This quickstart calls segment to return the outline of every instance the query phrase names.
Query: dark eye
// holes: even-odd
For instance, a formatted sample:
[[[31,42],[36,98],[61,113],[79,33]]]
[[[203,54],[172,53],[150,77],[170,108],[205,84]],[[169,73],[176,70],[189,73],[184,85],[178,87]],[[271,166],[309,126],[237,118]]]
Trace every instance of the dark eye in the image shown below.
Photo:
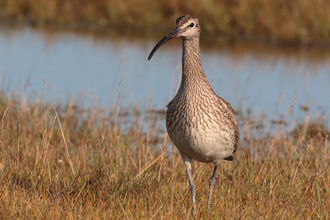
[[[188,26],[193,27],[194,27],[194,23],[192,23]]]

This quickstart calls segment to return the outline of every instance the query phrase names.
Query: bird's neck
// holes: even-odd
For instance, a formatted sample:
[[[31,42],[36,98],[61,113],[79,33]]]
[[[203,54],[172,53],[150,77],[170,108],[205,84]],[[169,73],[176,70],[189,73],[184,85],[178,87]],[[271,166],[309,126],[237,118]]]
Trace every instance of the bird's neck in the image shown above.
[[[200,55],[199,38],[194,38],[190,39],[183,39],[183,48],[182,61],[182,65],[183,75],[186,75],[188,78],[190,75],[194,75],[195,72],[203,72],[202,66],[201,64]]]
[[[182,66],[182,74],[181,89],[198,86],[199,87],[210,87],[207,79],[202,68],[200,57],[200,56],[199,38],[195,37],[197,38],[183,39],[183,43]]]

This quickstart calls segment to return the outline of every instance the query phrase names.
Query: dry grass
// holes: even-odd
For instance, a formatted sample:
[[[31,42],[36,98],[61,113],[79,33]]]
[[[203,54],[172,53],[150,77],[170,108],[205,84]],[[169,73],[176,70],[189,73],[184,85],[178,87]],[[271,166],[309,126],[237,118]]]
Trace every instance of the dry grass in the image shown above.
[[[169,142],[163,129],[164,116],[150,110],[149,103],[143,108],[122,109],[114,103],[107,114],[99,107],[87,109],[71,101],[64,105],[51,106],[40,101],[31,101],[25,102],[16,96],[2,94],[0,101],[0,188],[0,219],[192,219],[189,189],[184,166],[176,150],[168,157],[166,152]],[[318,134],[305,139],[306,134],[291,135],[279,129],[274,134],[259,128],[248,118],[240,118],[242,137],[242,146],[235,156],[235,162],[223,162],[220,167],[210,210],[206,210],[208,187],[208,180],[212,172],[212,165],[195,163],[193,172],[196,185],[197,219],[330,219],[330,178],[328,137]]]
[[[174,19],[185,14],[190,14],[199,18],[202,24],[203,34],[211,38],[217,38],[222,35],[233,39],[238,38],[245,38],[272,43],[290,44],[290,45],[330,43],[330,3],[326,0],[302,0],[298,1],[292,0],[252,0],[248,1],[242,0],[206,0],[202,1],[194,0],[187,2],[176,0],[157,1],[143,0],[99,0],[95,1],[87,0],[72,0],[68,1],[58,0],[18,0],[14,1],[0,0],[0,17],[3,22],[26,23],[35,26],[43,26],[62,27],[78,29],[99,29],[112,31],[127,30],[134,32],[148,32],[156,33],[170,30],[173,26]]]

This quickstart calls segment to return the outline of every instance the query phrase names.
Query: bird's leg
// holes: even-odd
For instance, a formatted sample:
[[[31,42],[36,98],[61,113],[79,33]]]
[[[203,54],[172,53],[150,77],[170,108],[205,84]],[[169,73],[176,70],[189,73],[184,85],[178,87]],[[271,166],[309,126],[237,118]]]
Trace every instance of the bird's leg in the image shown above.
[[[196,216],[196,212],[195,197],[195,186],[193,180],[191,169],[191,159],[187,157],[183,157],[183,159],[186,165],[188,178],[189,180],[189,186],[191,194],[193,206],[193,211]]]
[[[207,207],[208,209],[210,204],[211,198],[211,197],[215,181],[217,168],[217,165],[215,165],[214,169],[213,174],[209,181],[209,187],[210,189],[208,198]]]
[[[190,189],[192,200],[193,206],[193,210],[196,215],[195,195],[195,186],[193,181],[191,169],[187,167],[187,171],[189,182]]]

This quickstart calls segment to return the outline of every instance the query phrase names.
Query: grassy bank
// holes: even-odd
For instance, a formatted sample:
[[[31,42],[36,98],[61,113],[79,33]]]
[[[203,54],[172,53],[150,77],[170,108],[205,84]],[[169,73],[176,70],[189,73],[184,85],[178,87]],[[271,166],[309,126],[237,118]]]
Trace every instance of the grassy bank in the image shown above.
[[[170,143],[163,128],[164,113],[150,110],[149,105],[124,110],[114,102],[108,110],[109,114],[99,107],[85,108],[78,102],[70,101],[66,104],[53,106],[42,101],[23,101],[19,96],[2,94],[0,104],[0,219],[192,219],[189,189],[184,165],[174,146],[171,156],[166,151]],[[242,138],[241,147],[235,155],[235,162],[221,162],[214,192],[214,197],[210,210],[206,210],[208,187],[208,180],[212,172],[212,166],[195,162],[193,171],[195,181],[198,219],[330,219],[330,178],[328,133],[324,127],[319,126],[311,132],[312,126],[300,126],[293,132],[288,133],[278,128],[275,133],[270,133],[259,123],[239,113]]]
[[[330,42],[330,5],[328,0],[318,0],[314,1],[306,0],[297,1],[293,0],[254,0],[248,1],[240,0],[232,1],[222,0],[218,1],[212,0],[183,2],[178,0],[161,1],[139,0],[99,0],[95,1],[89,0],[73,0],[69,1],[57,0],[51,0],[47,1],[35,0],[14,1],[0,0],[0,19],[6,23],[26,23],[36,26],[49,26],[62,28],[85,29],[96,29],[112,31],[120,31],[127,30],[138,33],[145,32],[150,34],[167,31],[173,28],[174,19],[185,14],[190,14],[199,18],[202,25],[203,34],[213,38],[224,37],[235,39],[246,38],[271,43],[298,45],[322,44]]]

